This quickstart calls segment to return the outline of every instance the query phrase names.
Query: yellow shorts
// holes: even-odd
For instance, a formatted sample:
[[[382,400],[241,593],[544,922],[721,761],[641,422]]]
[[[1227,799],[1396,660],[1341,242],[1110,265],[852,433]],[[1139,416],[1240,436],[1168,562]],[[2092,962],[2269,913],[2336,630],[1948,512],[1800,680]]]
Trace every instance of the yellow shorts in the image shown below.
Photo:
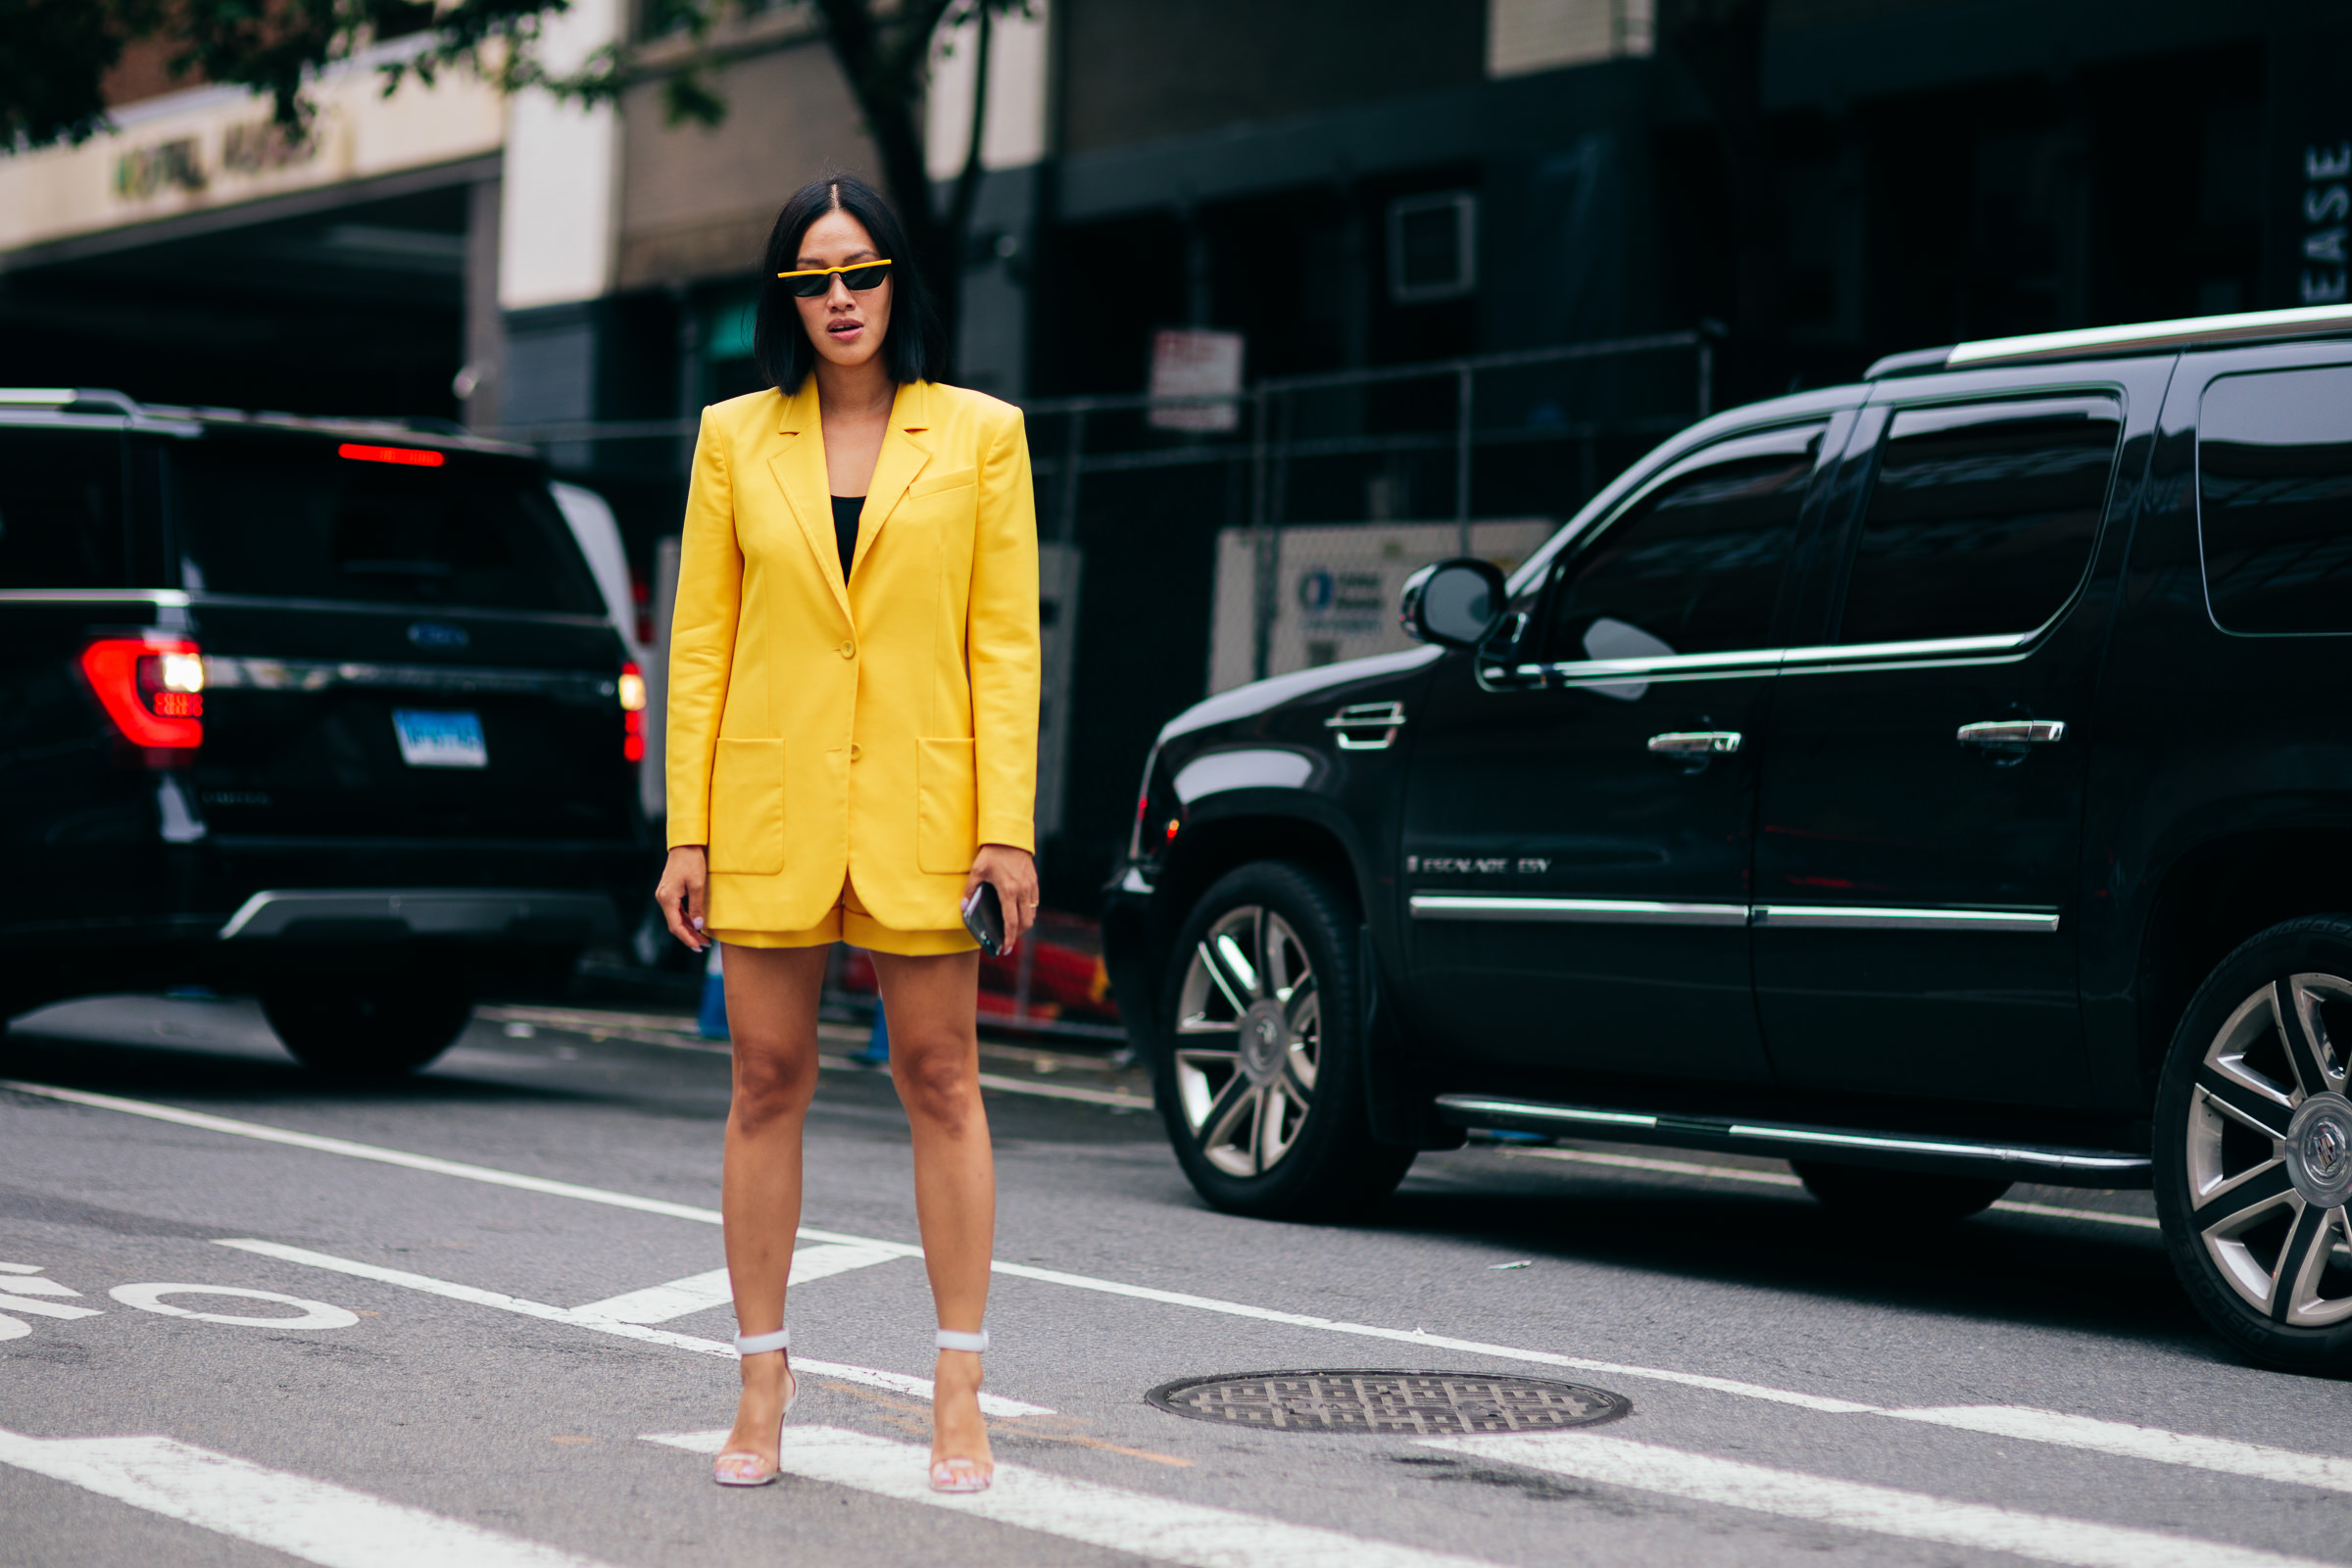
[[[837,904],[817,925],[805,931],[781,932],[712,930],[710,936],[721,943],[750,948],[800,948],[843,942],[873,952],[906,956],[931,956],[976,951],[979,943],[963,928],[906,931],[884,926],[863,907],[847,876]]]

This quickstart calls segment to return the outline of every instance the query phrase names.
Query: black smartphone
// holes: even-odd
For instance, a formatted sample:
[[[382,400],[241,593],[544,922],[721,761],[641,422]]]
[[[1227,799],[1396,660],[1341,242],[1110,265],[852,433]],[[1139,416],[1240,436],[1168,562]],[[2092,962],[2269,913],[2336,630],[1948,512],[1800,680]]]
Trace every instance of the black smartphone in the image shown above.
[[[982,881],[961,904],[961,916],[967,929],[979,943],[984,953],[991,956],[1002,956],[1004,944],[1004,923],[1000,896],[993,884]]]

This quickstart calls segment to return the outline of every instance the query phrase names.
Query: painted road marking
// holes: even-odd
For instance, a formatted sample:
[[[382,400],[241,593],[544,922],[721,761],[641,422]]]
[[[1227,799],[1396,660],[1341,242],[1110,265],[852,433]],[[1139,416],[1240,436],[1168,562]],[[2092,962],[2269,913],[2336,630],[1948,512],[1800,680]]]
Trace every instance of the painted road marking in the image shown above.
[[[0,1264],[7,1272],[0,1276],[0,1310],[70,1320],[102,1314],[103,1309],[70,1306],[38,1298],[59,1297],[79,1298],[81,1293],[54,1280],[36,1277],[42,1265]],[[0,1327],[0,1339],[14,1339],[29,1332],[29,1326],[19,1324],[12,1330]]]
[[[427,1561],[439,1568],[604,1568],[597,1559],[492,1532],[329,1483],[281,1472],[159,1436],[41,1440],[0,1430],[0,1462],[69,1483],[155,1513],[332,1568],[409,1568]]]
[[[1900,1419],[2005,1437],[2081,1447],[2123,1457],[2148,1460],[2341,1492],[2352,1492],[2352,1458],[2306,1454],[2266,1446],[2016,1406],[1961,1406],[1957,1407],[1889,1409],[1885,1414]]]
[[[1401,1330],[1359,1325],[998,1261],[991,1268],[1006,1275],[1243,1318],[1517,1361],[1674,1384],[1832,1413],[1904,1416],[1901,1410],[1705,1375],[1617,1363]],[[720,1221],[715,1211],[303,1134],[149,1103],[2,1079],[0,1088],[225,1133],[618,1207],[711,1223]],[[2110,1453],[2111,1431],[2094,1444],[2058,1412],[2037,1412],[2057,1417],[2030,1440]],[[802,1227],[800,1238],[920,1255],[919,1246]],[[731,1355],[731,1348],[632,1325],[605,1325],[608,1331],[653,1336],[694,1350],[712,1346]],[[2209,1466],[2193,1442],[2168,1450],[2161,1461],[2242,1474],[2234,1465]],[[368,1267],[331,1260],[318,1265],[358,1272]],[[237,1243],[251,1250],[268,1250],[272,1243]],[[869,1379],[899,1376],[853,1368]],[[300,1254],[295,1261],[315,1261],[325,1254]],[[2128,1423],[2096,1422],[2101,1431]],[[564,1309],[540,1307],[537,1314],[559,1313]],[[392,1283],[406,1283],[421,1276],[401,1276]],[[874,1386],[901,1388],[897,1381]]]
[[[1828,1479],[1623,1439],[1582,1434],[1424,1439],[1417,1446],[1704,1503],[1753,1510],[1806,1521],[2089,1568],[2324,1568],[2310,1559],[2125,1526],[2031,1513],[1995,1505],[1957,1501],[1884,1486]]]
[[[733,1302],[729,1271],[723,1267],[618,1296],[571,1309],[579,1314],[637,1324],[660,1324]],[[830,1276],[905,1257],[900,1250],[841,1244],[797,1245],[792,1257],[787,1289]]]
[[[217,1244],[288,1262],[325,1269],[551,1322],[670,1348],[736,1359],[733,1344],[594,1315],[578,1309],[558,1307],[469,1286],[273,1243],[248,1239],[222,1239]],[[826,1376],[930,1399],[934,1389],[930,1380],[872,1368],[814,1360],[796,1355],[791,1360],[796,1371],[815,1376]],[[1004,1417],[1054,1414],[1050,1408],[983,1392],[978,1398],[984,1413]]]
[[[1743,1182],[1781,1187],[1802,1187],[1801,1179],[1791,1174],[1670,1159],[1556,1149],[1506,1148],[1498,1152],[1510,1158],[1536,1158],[1612,1168]],[[1990,1204],[1993,1210],[2068,1220],[2079,1220],[2147,1229],[2160,1229],[2160,1222],[2152,1217],[2005,1200]]]
[[[110,1289],[109,1296],[122,1304],[153,1313],[210,1323],[281,1329],[317,1330],[352,1327],[360,1321],[356,1314],[338,1306],[271,1292],[192,1284],[147,1283],[122,1285]],[[192,1310],[166,1302],[161,1298],[173,1295],[199,1295],[235,1298],[300,1307],[303,1313],[295,1316],[243,1316]]]
[[[916,1503],[1192,1568],[1489,1568],[1482,1561],[1108,1487],[999,1460],[988,1492],[949,1496],[928,1489],[928,1448],[843,1429],[808,1426],[787,1426],[778,1466],[788,1474]],[[728,1434],[723,1430],[647,1436],[647,1441],[703,1454],[717,1454]]]

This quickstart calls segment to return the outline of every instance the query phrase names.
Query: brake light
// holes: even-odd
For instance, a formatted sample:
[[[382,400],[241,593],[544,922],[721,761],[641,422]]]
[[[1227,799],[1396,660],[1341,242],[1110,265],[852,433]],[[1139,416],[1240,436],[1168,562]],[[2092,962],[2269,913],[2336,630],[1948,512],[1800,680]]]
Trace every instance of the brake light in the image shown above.
[[[186,751],[202,745],[204,664],[198,645],[184,638],[151,635],[142,637],[107,638],[88,645],[81,656],[81,668],[95,695],[124,740],[146,750]]]
[[[446,461],[445,453],[430,449],[416,449],[344,443],[338,446],[337,453],[342,459],[429,467],[443,466]]]
[[[624,720],[624,760],[631,762],[643,761],[646,748],[644,714],[648,699],[647,687],[641,667],[633,662],[624,662],[618,684],[618,695]]]

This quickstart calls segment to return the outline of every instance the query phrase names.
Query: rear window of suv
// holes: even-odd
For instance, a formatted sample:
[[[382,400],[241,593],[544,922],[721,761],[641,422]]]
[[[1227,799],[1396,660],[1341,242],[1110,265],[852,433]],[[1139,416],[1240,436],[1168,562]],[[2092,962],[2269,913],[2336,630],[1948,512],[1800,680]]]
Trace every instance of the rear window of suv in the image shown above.
[[[600,614],[604,609],[569,532],[536,469],[521,461],[461,451],[431,453],[439,462],[385,461],[383,453],[417,451],[350,443],[373,456],[343,456],[345,443],[213,431],[174,452],[172,492],[186,587],[223,595]]]
[[[2044,623],[2068,602],[2088,567],[2122,429],[2120,404],[2094,395],[1905,409],[1893,416],[1851,564],[1838,641],[1848,645],[2030,632]]]
[[[109,431],[0,427],[0,589],[113,589],[124,585],[123,445],[122,435]]]
[[[2229,631],[2253,634],[2352,633],[2352,367],[2237,374],[2218,379],[2204,392],[2199,420],[2198,457],[2200,533],[2209,608],[2216,624]]]

